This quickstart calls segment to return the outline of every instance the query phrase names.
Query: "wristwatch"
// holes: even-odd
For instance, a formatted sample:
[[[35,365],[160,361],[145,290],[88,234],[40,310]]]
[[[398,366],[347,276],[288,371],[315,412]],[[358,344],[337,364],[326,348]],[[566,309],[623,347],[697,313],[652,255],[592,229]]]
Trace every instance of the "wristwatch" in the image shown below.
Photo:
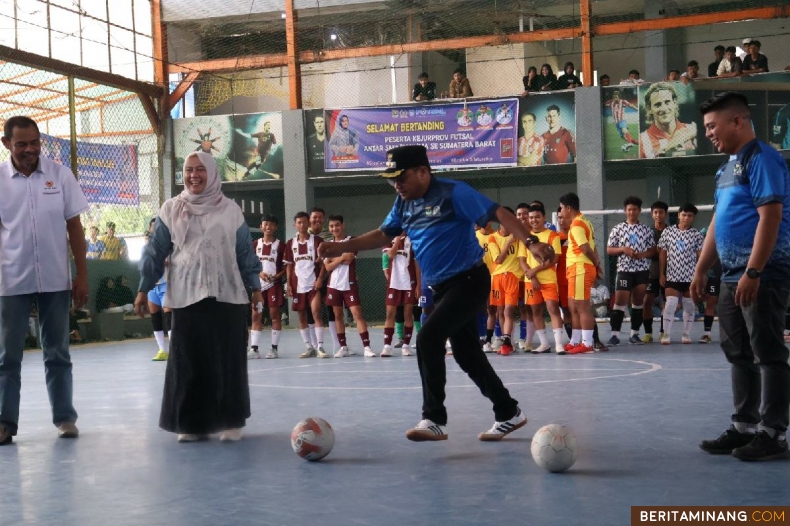
[[[756,279],[760,277],[762,272],[762,271],[755,268],[747,268],[746,271],[746,276],[752,279]]]

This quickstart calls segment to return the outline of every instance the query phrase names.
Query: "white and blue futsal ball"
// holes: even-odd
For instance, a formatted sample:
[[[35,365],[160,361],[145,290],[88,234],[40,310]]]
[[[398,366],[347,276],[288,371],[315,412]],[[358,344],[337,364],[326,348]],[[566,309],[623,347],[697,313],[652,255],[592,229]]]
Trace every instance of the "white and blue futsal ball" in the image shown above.
[[[563,472],[570,468],[576,461],[578,451],[576,437],[570,428],[559,424],[549,424],[541,428],[534,434],[531,445],[531,453],[534,460],[539,466],[553,473]]]
[[[299,422],[294,428],[291,434],[291,444],[293,449],[298,456],[310,461],[317,461],[327,456],[331,451],[334,445],[335,439],[334,432],[330,424],[323,419],[316,417],[310,417]]]

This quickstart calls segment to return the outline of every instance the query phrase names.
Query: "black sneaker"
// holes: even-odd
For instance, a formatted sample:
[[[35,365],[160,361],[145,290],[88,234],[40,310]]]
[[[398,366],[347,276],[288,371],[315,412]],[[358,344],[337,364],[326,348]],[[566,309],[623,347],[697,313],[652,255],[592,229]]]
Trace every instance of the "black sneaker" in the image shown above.
[[[711,454],[732,454],[733,450],[748,445],[756,436],[752,433],[742,433],[737,430],[734,425],[732,425],[715,440],[704,440],[698,445],[701,449]]]
[[[5,445],[12,443],[13,438],[10,430],[4,425],[0,425],[0,446]]]
[[[771,436],[765,431],[759,431],[754,438],[749,444],[733,449],[732,456],[744,461],[763,461],[785,459],[790,459],[790,453],[786,440],[780,440]]]

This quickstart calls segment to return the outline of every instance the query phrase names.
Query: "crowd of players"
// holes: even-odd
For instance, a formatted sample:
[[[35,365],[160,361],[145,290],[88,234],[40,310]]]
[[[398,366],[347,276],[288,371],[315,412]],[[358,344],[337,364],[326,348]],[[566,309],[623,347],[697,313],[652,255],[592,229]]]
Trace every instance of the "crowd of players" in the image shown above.
[[[681,343],[691,343],[691,328],[696,316],[696,306],[690,296],[690,286],[705,233],[692,227],[698,210],[690,203],[680,207],[677,226],[667,224],[668,205],[660,200],[651,205],[652,226],[641,222],[642,199],[632,196],[624,200],[625,221],[612,228],[606,244],[607,255],[618,257],[611,318],[611,336],[606,344],[599,340],[596,321],[590,303],[590,289],[604,276],[593,225],[580,211],[578,195],[571,193],[561,196],[556,225],[549,222],[543,202],[519,203],[512,212],[531,231],[534,240],[552,247],[553,253],[542,261],[501,225],[495,231],[490,224],[476,231],[492,281],[488,310],[480,313],[479,338],[485,352],[506,355],[522,352],[572,354],[603,351],[622,342],[637,345],[653,342],[653,306],[657,300],[663,306],[659,342],[670,345],[677,308],[683,307]],[[325,230],[326,214],[320,207],[309,212],[299,212],[294,216],[295,237],[284,241],[276,238],[279,220],[271,215],[265,215],[260,226],[263,236],[254,242],[254,250],[262,265],[260,277],[263,304],[252,310],[249,359],[261,358],[264,345],[263,320],[271,319],[270,346],[265,358],[278,358],[282,319],[287,318],[287,298],[298,318],[298,328],[305,347],[299,358],[341,358],[355,354],[345,335],[345,311],[353,316],[365,357],[376,357],[362,310],[356,267],[356,254],[348,253],[336,258],[319,259],[318,247],[321,243],[347,240],[343,215],[330,215]],[[416,333],[431,310],[431,289],[421,287],[419,268],[415,260],[410,239],[404,234],[382,249],[383,270],[386,279],[384,341],[378,356],[389,357],[399,350],[403,356],[411,356]],[[716,266],[708,276],[704,333],[699,343],[709,343],[720,282],[720,267]],[[630,305],[630,334],[621,336],[622,324]],[[324,319],[328,319],[331,353],[325,339]],[[552,329],[547,328],[546,312]]]

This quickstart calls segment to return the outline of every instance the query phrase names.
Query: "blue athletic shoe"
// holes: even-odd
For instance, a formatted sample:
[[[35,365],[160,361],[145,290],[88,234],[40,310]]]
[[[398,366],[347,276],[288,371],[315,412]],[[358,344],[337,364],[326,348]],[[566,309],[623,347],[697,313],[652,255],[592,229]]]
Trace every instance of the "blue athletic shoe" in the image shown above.
[[[638,335],[632,335],[629,339],[629,344],[636,345],[643,345],[644,343],[640,338]]]
[[[612,335],[608,341],[607,344],[610,346],[616,346],[620,344],[620,341],[619,337]]]

